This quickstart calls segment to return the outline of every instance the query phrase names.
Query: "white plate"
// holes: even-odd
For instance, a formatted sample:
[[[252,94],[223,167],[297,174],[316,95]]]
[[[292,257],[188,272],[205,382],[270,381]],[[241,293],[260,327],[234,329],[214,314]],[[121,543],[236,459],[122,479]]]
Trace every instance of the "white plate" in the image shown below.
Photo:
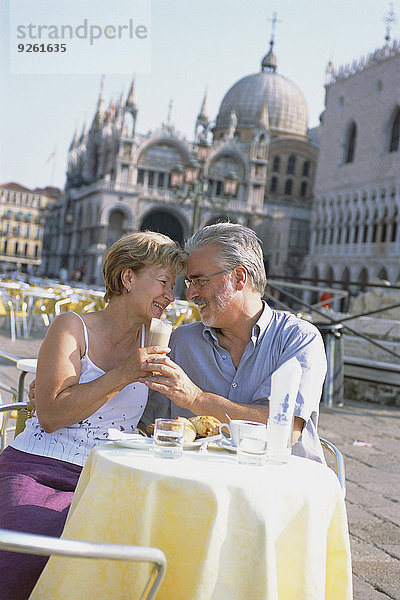
[[[113,440],[114,445],[121,447],[131,448],[138,449],[149,449],[153,444],[153,439],[142,436],[134,439],[125,439]]]
[[[223,438],[215,441],[216,445],[233,453],[235,453],[237,452],[237,448],[234,446],[228,441]]]
[[[191,442],[184,442],[183,448],[188,450],[191,449],[198,449],[201,445],[207,441],[208,443],[213,442],[220,438],[220,434],[217,434],[217,435],[199,438]]]

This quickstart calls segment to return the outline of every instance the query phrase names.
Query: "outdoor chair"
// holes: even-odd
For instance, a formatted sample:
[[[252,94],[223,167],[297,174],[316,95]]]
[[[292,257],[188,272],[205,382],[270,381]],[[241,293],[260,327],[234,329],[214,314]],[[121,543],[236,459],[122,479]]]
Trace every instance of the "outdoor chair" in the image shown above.
[[[150,600],[154,599],[164,577],[166,569],[166,559],[164,554],[160,549],[149,547],[92,542],[56,538],[52,537],[0,529],[0,549],[14,552],[48,556],[56,555],[79,558],[139,562],[149,562],[152,566],[150,574],[144,589],[139,600]],[[134,587],[134,581],[130,581],[129,586]]]
[[[27,337],[27,321],[28,317],[27,304],[23,301],[20,307],[15,297],[2,292],[0,295],[0,316],[8,317],[10,324],[10,333],[11,341],[15,341],[18,333],[20,322],[22,321],[23,336]]]
[[[339,481],[341,487],[343,492],[343,496],[345,496],[346,492],[345,472],[344,461],[343,456],[340,450],[332,443],[324,438],[320,437],[320,441],[323,448],[329,452],[335,459],[335,471]]]
[[[13,429],[8,427],[10,418],[15,418],[16,420],[15,429],[13,437],[14,439],[25,427],[26,420],[31,416],[31,408],[28,402],[12,402],[10,403],[0,404],[0,414],[5,413],[0,421],[1,425],[0,430],[0,453],[3,451],[7,444],[7,434]]]

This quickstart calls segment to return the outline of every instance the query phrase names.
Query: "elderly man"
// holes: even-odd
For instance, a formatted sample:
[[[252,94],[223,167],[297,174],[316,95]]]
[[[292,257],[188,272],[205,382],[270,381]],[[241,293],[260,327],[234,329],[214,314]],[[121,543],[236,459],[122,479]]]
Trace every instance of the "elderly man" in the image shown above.
[[[277,368],[295,356],[301,365],[302,373],[296,404],[293,439],[293,454],[324,462],[323,455],[316,430],[321,392],[326,370],[326,361],[323,342],[318,330],[311,324],[292,315],[271,309],[262,299],[266,283],[266,278],[261,245],[254,231],[238,224],[221,223],[206,227],[195,234],[186,242],[185,249],[188,254],[187,277],[187,298],[198,306],[203,321],[181,326],[173,331],[170,342],[171,352],[169,356],[142,365],[143,369],[159,373],[142,379],[150,389],[149,399],[143,422],[149,422],[160,416],[178,416],[211,415],[225,422],[227,414],[232,419],[245,419],[266,423],[268,418],[268,400],[271,389],[271,376]]]

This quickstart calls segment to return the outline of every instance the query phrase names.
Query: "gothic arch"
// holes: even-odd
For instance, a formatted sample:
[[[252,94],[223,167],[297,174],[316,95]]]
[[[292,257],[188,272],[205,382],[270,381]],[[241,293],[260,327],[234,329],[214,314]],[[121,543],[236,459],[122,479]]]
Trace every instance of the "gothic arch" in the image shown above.
[[[397,152],[400,148],[400,108],[398,104],[390,111],[390,115],[386,122],[384,126],[384,148],[386,152]]]
[[[312,283],[313,287],[318,285],[319,277],[319,271],[317,266],[315,265],[312,269],[311,274]],[[318,301],[319,293],[316,289],[311,292],[311,299],[310,303],[315,305]]]
[[[133,229],[133,217],[131,212],[129,208],[125,204],[121,203],[115,203],[112,205],[104,207],[103,211],[102,211],[99,224],[103,226],[108,226],[110,218],[110,214],[114,211],[121,211],[126,219],[126,227],[129,231]]]
[[[179,139],[173,137],[163,136],[157,136],[146,141],[137,151],[137,162],[138,166],[155,168],[154,167],[155,162],[151,159],[147,160],[148,154],[155,150],[157,153],[157,147],[163,148],[163,154],[168,154],[170,156],[162,159],[165,160],[165,164],[160,164],[160,168],[169,170],[177,164],[180,163],[186,164],[190,159],[190,153],[188,149]],[[168,152],[164,152],[166,148]]]
[[[368,270],[366,268],[362,268],[359,274],[358,279],[359,284],[361,292],[365,292],[368,284],[369,278]]]
[[[343,290],[349,290],[349,286],[351,278],[350,273],[350,269],[347,267],[344,269],[341,277]],[[348,308],[348,303],[349,297],[345,298],[342,298],[340,302],[340,311],[343,312],[347,312]]]
[[[107,237],[106,242],[106,246],[109,247],[116,241],[126,234],[127,230],[127,221],[126,216],[123,211],[117,208],[109,212],[108,218]]]
[[[233,169],[242,181],[246,178],[246,166],[241,157],[235,153],[226,151],[214,155],[209,161],[206,170],[206,176],[210,178],[215,178],[215,177],[223,179],[226,174]]]
[[[330,287],[332,287],[334,279],[334,271],[332,267],[330,266],[329,266],[326,271],[326,275],[325,278],[327,282],[327,286]]]
[[[176,215],[169,211],[161,209],[155,209],[145,214],[139,227],[140,231],[148,230],[158,232],[167,235],[180,244],[182,244],[184,239],[184,230],[182,224]]]
[[[354,161],[356,149],[357,139],[357,126],[355,121],[351,121],[347,126],[345,130],[343,141],[343,151],[342,164],[351,163]]]
[[[385,267],[381,267],[378,273],[377,274],[377,278],[380,280],[384,281],[388,281],[389,279],[387,271]]]

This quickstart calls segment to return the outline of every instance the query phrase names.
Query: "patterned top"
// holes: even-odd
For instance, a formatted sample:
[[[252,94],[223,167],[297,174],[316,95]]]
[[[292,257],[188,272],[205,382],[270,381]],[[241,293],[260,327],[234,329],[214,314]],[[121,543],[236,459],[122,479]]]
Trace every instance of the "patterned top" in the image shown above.
[[[147,400],[148,388],[143,384],[136,382],[128,385],[87,419],[73,425],[58,430],[52,433],[46,433],[41,427],[36,415],[27,421],[25,429],[10,445],[16,449],[25,452],[54,458],[83,466],[94,446],[107,441],[109,427],[117,428],[123,431],[131,432],[135,430],[145,408]],[[79,383],[86,383],[92,381],[106,372],[93,363],[89,356],[88,334],[86,325],[81,317],[77,315],[81,320],[83,324],[86,349],[81,361],[81,372]]]

